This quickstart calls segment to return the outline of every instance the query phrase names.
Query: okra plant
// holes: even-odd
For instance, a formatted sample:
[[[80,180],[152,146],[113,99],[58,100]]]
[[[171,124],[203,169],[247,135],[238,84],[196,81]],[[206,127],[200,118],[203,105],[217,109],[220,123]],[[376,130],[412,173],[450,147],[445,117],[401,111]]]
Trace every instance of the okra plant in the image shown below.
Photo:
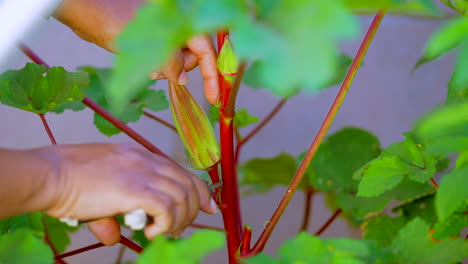
[[[192,167],[209,174],[211,190],[223,217],[224,228],[216,228],[197,223],[192,226],[212,230],[201,230],[188,237],[176,238],[160,235],[152,241],[146,240],[141,231],[134,231],[131,240],[122,236],[121,244],[139,254],[135,263],[199,263],[208,253],[227,247],[226,264],[297,263],[362,263],[437,264],[460,263],[468,256],[468,244],[463,229],[468,226],[468,24],[466,0],[444,1],[446,9],[429,0],[329,0],[148,0],[118,39],[119,53],[112,68],[81,67],[72,73],[60,67],[50,67],[28,47],[20,47],[33,60],[20,70],[9,70],[0,76],[0,103],[38,114],[54,145],[55,140],[45,118],[50,112],[59,113],[68,110],[78,111],[88,107],[95,111],[94,122],[98,130],[108,136],[124,133],[156,154],[168,156],[126,124],[147,115],[159,120],[145,109],[156,111],[171,109],[175,126],[163,123],[180,134]],[[450,52],[456,54],[454,71],[447,88],[447,100],[420,118],[404,136],[404,140],[382,148],[378,138],[370,132],[360,128],[348,127],[327,136],[329,129],[386,13],[390,15],[426,16],[446,20],[432,35],[424,48],[415,51],[422,55],[413,70]],[[241,163],[239,158],[245,145],[267,124],[289,99],[300,93],[316,92],[337,84],[342,85],[312,144],[299,156],[281,153],[272,158],[255,158]],[[155,66],[163,64],[171,54],[192,36],[201,33],[213,34],[217,37],[220,97],[217,106],[212,106],[206,114],[185,87],[169,83],[169,101],[164,90],[154,90],[147,76]],[[70,233],[78,229],[41,213],[34,213],[0,221],[0,263],[66,263],[67,257],[100,247],[100,243],[66,253]],[[241,218],[239,188],[265,192],[275,186],[285,186],[286,190],[275,211],[264,216],[265,224],[263,230],[254,230]],[[304,192],[308,202],[301,231],[294,237],[287,238],[276,254],[271,256],[262,252],[291,198],[298,192]],[[260,122],[245,109],[235,108],[241,83],[253,88],[265,89],[281,99],[271,113]],[[312,195],[325,193],[332,216],[316,233],[307,233]],[[363,239],[340,238],[324,239],[320,235],[338,217],[342,217],[351,225],[363,229]],[[355,38],[358,33],[357,15],[375,14],[356,54],[340,54],[338,47],[342,41]],[[253,131],[243,136],[239,129],[250,125]],[[219,122],[219,140],[215,135],[213,124]],[[259,238],[252,242],[252,234],[259,234]],[[129,219],[145,218],[133,215]]]

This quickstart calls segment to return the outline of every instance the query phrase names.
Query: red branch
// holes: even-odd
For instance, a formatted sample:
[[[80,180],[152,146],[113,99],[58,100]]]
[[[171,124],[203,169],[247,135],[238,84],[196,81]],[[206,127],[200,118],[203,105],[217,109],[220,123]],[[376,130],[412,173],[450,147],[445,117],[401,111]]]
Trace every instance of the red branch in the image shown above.
[[[141,254],[143,252],[143,248],[138,245],[124,236],[122,234],[121,236],[121,240],[118,242],[133,251],[139,254]]]
[[[210,226],[196,223],[193,223],[189,225],[192,226],[190,227],[201,229],[207,229],[221,232],[225,232],[226,231],[222,228]]]
[[[247,225],[244,226],[242,242],[241,247],[241,255],[248,254],[248,252],[250,252],[252,232],[252,227]]]
[[[244,144],[246,143],[254,136],[265,126],[269,123],[272,118],[279,112],[287,101],[287,99],[282,99],[273,109],[256,127],[242,140],[237,144],[235,154],[235,160],[236,164],[238,163],[239,159],[240,151]]]
[[[314,235],[317,236],[321,235],[334,221],[339,215],[342,211],[342,209],[337,209],[333,215],[331,216],[330,217],[325,223]]]
[[[335,117],[357,72],[362,61],[384,15],[384,11],[379,11],[374,18],[347,73],[347,74],[333,103],[315,138],[301,163],[280,203],[272,216],[268,222],[269,224],[266,226],[257,242],[249,255],[254,255],[263,250],[271,234],[294,194],[309,165],[310,164]]]
[[[430,181],[434,188],[437,190],[439,189],[439,186],[437,182],[432,178],[430,178]]]
[[[313,203],[313,199],[315,192],[316,191],[312,188],[307,190],[306,190],[304,194],[305,200],[304,210],[304,214],[302,224],[300,230],[301,231],[307,231],[310,220],[310,217]]]
[[[55,256],[56,264],[57,262],[57,261],[62,259],[68,257],[82,253],[88,251],[105,246],[104,244],[100,243],[96,243],[82,248],[65,253]]]
[[[87,97],[85,97],[82,102],[105,119],[125,133],[130,137],[142,145],[150,151],[161,156],[162,156],[175,162],[173,159],[168,156],[158,148],[149,141],[127,125],[109,113],[109,112]]]
[[[160,123],[170,129],[177,133],[177,128],[168,122],[154,115],[153,114],[146,111],[144,111],[144,115],[149,118],[154,120]]]
[[[55,139],[48,124],[44,114],[40,113],[41,114],[38,114],[48,135],[52,144],[57,144]]]
[[[30,58],[33,62],[37,64],[47,66],[45,67],[50,68],[50,66],[33,52],[31,49],[24,44],[20,43],[22,44],[19,44],[20,49],[21,49],[26,56]]]

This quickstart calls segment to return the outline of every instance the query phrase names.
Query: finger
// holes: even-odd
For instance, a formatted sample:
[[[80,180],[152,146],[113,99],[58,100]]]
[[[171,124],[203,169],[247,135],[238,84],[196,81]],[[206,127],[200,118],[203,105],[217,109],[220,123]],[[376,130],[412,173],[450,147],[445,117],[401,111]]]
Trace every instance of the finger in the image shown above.
[[[129,198],[133,200],[126,200],[133,205],[129,211],[141,208],[149,215],[153,217],[154,222],[149,225],[145,228],[145,234],[148,239],[152,239],[156,235],[169,232],[173,229],[173,225],[175,220],[175,203],[171,197],[164,193],[145,184],[145,187],[132,190],[130,190]]]
[[[191,214],[191,200],[199,198],[193,194],[190,194],[189,190],[181,183],[172,178],[159,176],[154,178],[152,182],[154,188],[164,193],[171,198],[174,202],[175,206],[175,219],[173,225],[172,230],[177,230],[186,226],[192,217]]]
[[[187,46],[193,54],[197,57],[200,67],[201,75],[203,76],[204,80],[205,95],[208,101],[212,104],[216,104],[218,99],[219,94],[218,79],[218,73],[216,65],[216,53],[212,42],[210,36],[195,36],[187,41]]]
[[[91,231],[96,237],[102,243],[107,246],[110,246],[114,245],[120,241],[121,234],[120,230],[120,226],[117,221],[114,217],[108,217],[110,218],[105,218],[93,221],[88,223],[88,226]]]
[[[186,84],[188,80],[188,76],[186,72],[184,70],[184,54],[179,49],[172,57],[168,64],[166,66],[163,71],[164,76],[170,81],[177,84],[184,85]]]
[[[187,72],[193,70],[198,64],[198,60],[196,56],[190,50],[186,49],[182,50],[182,51],[184,55],[184,70]]]
[[[218,208],[215,201],[214,201],[208,188],[206,183],[197,177],[199,176],[194,175],[193,177],[193,181],[197,190],[198,194],[200,198],[200,209],[204,212],[210,214],[214,214],[218,212]]]
[[[150,75],[150,79],[155,80],[161,80],[166,78],[163,73],[159,72],[152,72]]]

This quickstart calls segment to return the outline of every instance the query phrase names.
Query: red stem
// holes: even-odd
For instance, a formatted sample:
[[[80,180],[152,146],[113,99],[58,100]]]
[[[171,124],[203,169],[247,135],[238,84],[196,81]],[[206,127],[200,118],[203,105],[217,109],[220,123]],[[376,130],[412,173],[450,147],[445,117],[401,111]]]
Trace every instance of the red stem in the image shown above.
[[[304,210],[304,214],[302,224],[300,230],[301,231],[307,231],[310,220],[310,216],[312,208],[313,202],[313,200],[312,202],[315,192],[315,190],[311,188],[311,189],[306,190],[304,194],[305,200]]]
[[[82,248],[65,253],[55,256],[55,260],[57,261],[62,259],[68,257],[82,253],[88,251],[105,246],[104,244],[100,243],[96,243]]]
[[[146,111],[144,111],[144,115],[147,117],[152,119],[160,123],[170,129],[177,133],[177,128],[168,122],[158,117],[153,114]]]
[[[316,236],[320,236],[334,221],[339,215],[342,211],[342,209],[337,209],[333,215],[331,216],[330,217],[325,223],[314,235]]]
[[[39,57],[28,47],[25,44],[21,43],[19,45],[20,48],[26,56],[30,58],[33,62],[37,64],[47,66],[45,67],[50,68],[50,66]]]
[[[432,178],[430,178],[430,181],[434,188],[437,190],[439,189],[439,186],[437,182]]]
[[[238,143],[236,148],[235,155],[235,161],[237,165],[239,159],[240,151],[244,144],[246,143],[254,136],[264,127],[268,124],[271,120],[282,108],[287,101],[287,99],[284,99],[280,101],[266,117],[242,140]]]
[[[133,251],[139,254],[141,254],[143,252],[143,248],[138,245],[124,236],[122,234],[121,236],[121,240],[118,242]]]
[[[55,139],[48,124],[44,114],[40,113],[41,114],[38,114],[48,135],[52,144],[57,144]]]
[[[85,97],[82,102],[105,119],[125,133],[130,137],[142,145],[150,151],[154,153],[164,157],[175,162],[173,159],[168,156],[158,148],[149,141],[127,125],[112,115],[106,110],[93,101],[89,97]]]
[[[271,234],[294,194],[309,165],[317,151],[336,115],[357,72],[362,61],[383,17],[385,12],[381,10],[375,16],[348,71],[346,76],[334,101],[314,140],[301,163],[280,203],[260,236],[260,237],[252,250],[250,255],[258,254],[265,246]]]
[[[229,99],[231,88],[231,84],[218,72],[220,92],[221,96],[220,117],[221,158],[221,166],[223,185],[221,189],[221,208],[228,246],[228,251],[229,263],[233,264],[237,263],[237,256],[241,240],[242,226],[239,198],[238,184],[234,159],[234,137],[233,126],[234,112],[227,116],[224,111]],[[222,49],[227,32],[219,32],[217,36],[218,38],[218,51]]]
[[[241,247],[241,255],[248,254],[248,252],[250,252],[251,243],[252,231],[252,227],[247,225],[244,226],[242,242]]]
[[[192,226],[190,227],[201,229],[206,229],[222,232],[226,232],[223,228],[215,227],[201,224],[195,223],[193,223],[189,225]]]

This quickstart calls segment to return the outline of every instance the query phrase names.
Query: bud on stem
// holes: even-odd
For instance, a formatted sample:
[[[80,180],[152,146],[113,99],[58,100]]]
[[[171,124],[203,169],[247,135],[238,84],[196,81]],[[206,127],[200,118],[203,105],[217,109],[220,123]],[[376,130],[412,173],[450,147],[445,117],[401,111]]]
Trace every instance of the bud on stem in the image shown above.
[[[206,169],[211,167],[220,160],[220,156],[218,144],[214,135],[214,132],[210,122],[205,113],[189,92],[185,86],[175,84],[169,81],[169,92],[171,104],[172,115],[178,132],[190,156],[193,165],[195,169]]]
[[[234,77],[237,73],[237,72],[239,65],[238,59],[233,50],[231,42],[228,36],[226,36],[222,47],[217,58],[217,67],[219,71],[224,77],[227,80],[232,84]]]

